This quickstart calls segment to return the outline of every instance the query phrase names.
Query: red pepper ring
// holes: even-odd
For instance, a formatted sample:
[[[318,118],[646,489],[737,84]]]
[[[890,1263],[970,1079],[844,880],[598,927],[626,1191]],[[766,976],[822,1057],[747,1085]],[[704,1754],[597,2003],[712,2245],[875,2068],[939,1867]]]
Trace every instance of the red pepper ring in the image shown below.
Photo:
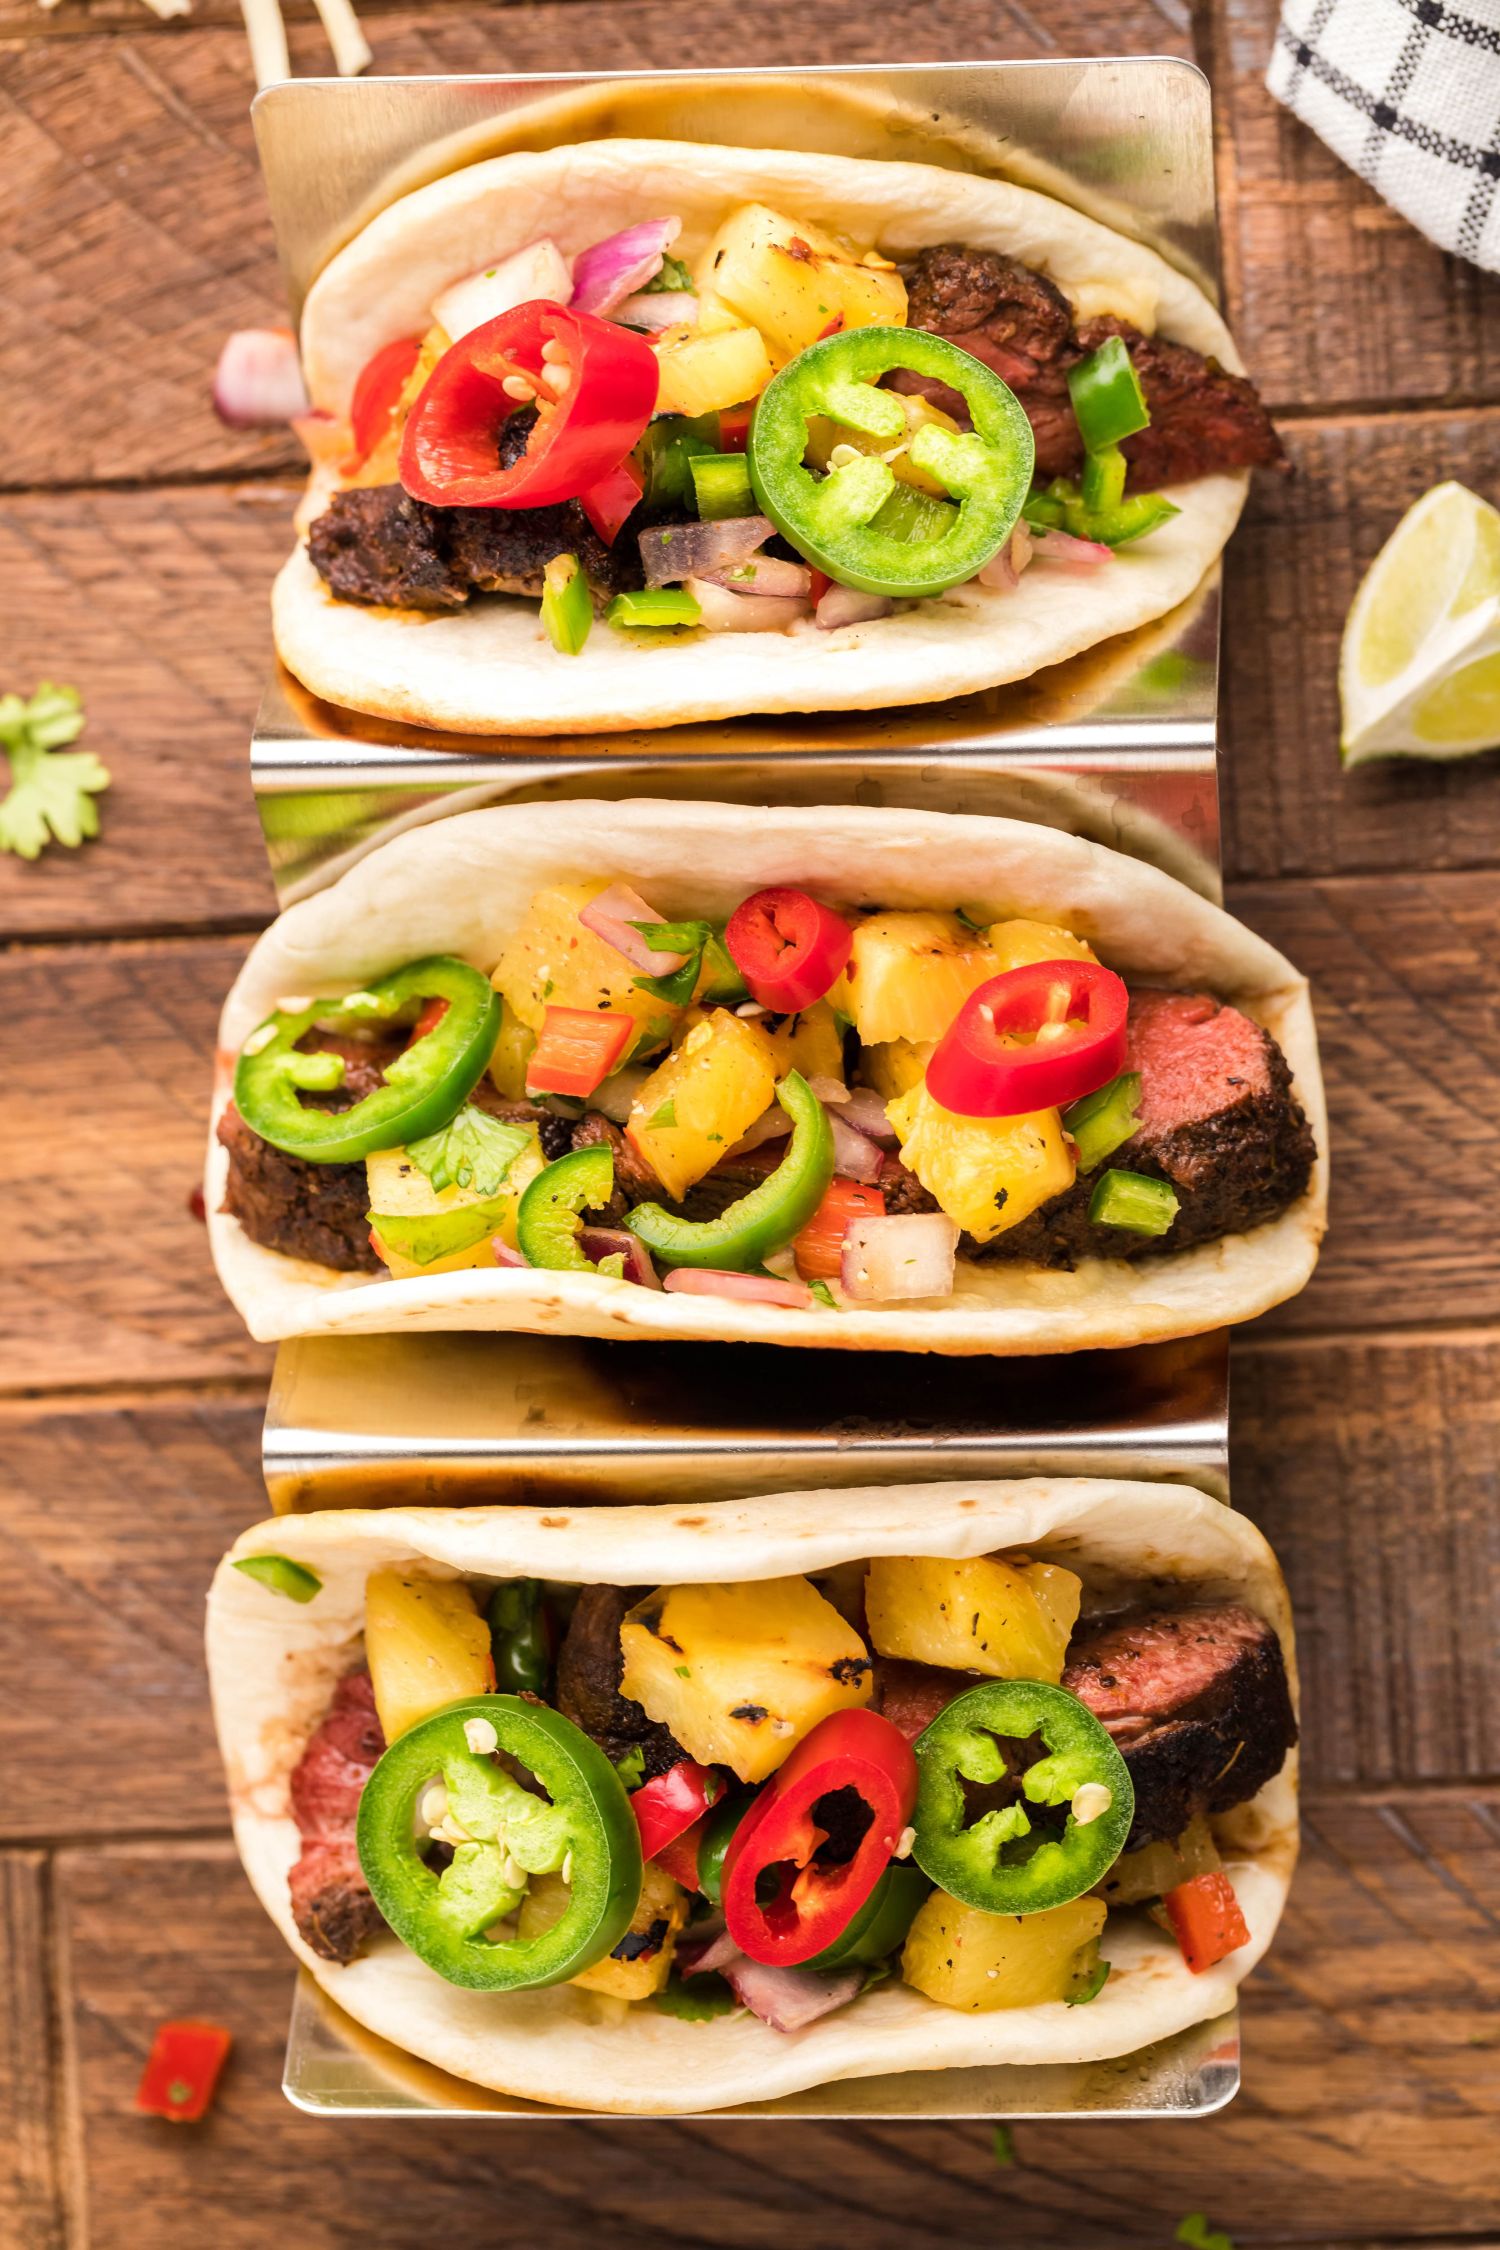
[[[643,1860],[651,1860],[680,1837],[722,1797],[725,1784],[719,1771],[685,1758],[632,1793],[629,1800],[640,1830]]]
[[[378,350],[365,365],[356,381],[351,406],[350,423],[355,453],[345,470],[359,468],[385,434],[391,417],[421,352],[421,338],[413,336],[397,339]]]
[[[660,366],[645,338],[612,322],[539,299],[513,308],[455,342],[438,362],[409,411],[400,453],[399,480],[411,496],[437,506],[534,507],[559,503],[591,488],[620,463],[641,438],[655,410]],[[503,387],[509,379],[533,389],[539,413],[524,453],[508,468],[500,466],[499,436],[502,425],[522,401]],[[557,394],[543,378],[544,368],[567,369],[567,387]],[[543,355],[548,345],[561,348],[550,361]]]
[[[724,1860],[722,1899],[728,1935],[748,1958],[768,1965],[793,1966],[811,1959],[837,1938],[868,1899],[896,1850],[915,1803],[918,1778],[913,1748],[891,1722],[862,1707],[835,1713],[815,1726],[761,1791],[733,1833]],[[775,1895],[763,1901],[757,1887],[767,1874],[777,1878]],[[831,1845],[848,1856],[820,1858],[822,1846]]]
[[[832,910],[799,889],[782,887],[761,890],[743,901],[727,923],[724,945],[740,970],[754,1000],[775,1013],[796,1013],[811,1006],[831,989],[849,961],[853,940],[849,926]]]
[[[1129,995],[1123,978],[1099,964],[1075,959],[1025,964],[989,980],[971,994],[931,1056],[926,1073],[927,1090],[944,1109],[963,1116],[1011,1116],[1064,1106],[1111,1082],[1126,1066]],[[1025,1044],[1006,1044],[1019,1037]]]

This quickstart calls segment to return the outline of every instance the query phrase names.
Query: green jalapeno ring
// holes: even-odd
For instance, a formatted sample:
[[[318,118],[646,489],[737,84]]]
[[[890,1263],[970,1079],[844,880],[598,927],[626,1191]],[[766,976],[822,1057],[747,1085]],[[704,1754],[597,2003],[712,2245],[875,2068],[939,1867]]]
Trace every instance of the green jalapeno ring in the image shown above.
[[[614,1193],[614,1167],[611,1149],[601,1144],[574,1150],[551,1162],[526,1186],[517,1209],[517,1244],[530,1266],[546,1270],[575,1271],[596,1274],[601,1270],[586,1256],[579,1243],[582,1212],[605,1207]]]
[[[902,1947],[919,1908],[932,1889],[931,1881],[921,1869],[906,1861],[891,1861],[866,1902],[836,1939],[802,1966],[812,1970],[824,1970],[856,1964],[874,1966]]]
[[[363,990],[340,999],[318,999],[299,1011],[274,1013],[247,1038],[235,1068],[234,1102],[246,1124],[271,1145],[311,1163],[348,1163],[438,1130],[453,1118],[485,1070],[499,1032],[499,998],[484,975],[455,957],[433,957],[408,965]],[[414,1015],[421,1002],[437,997],[448,1002],[440,1021],[389,1064],[384,1084],[343,1112],[304,1107],[300,1092],[334,1092],[346,1081],[343,1059],[331,1053],[301,1053],[296,1043],[319,1024],[343,1033]]]
[[[759,398],[749,435],[746,459],[758,504],[807,561],[856,590],[897,597],[929,596],[971,578],[1005,545],[1028,494],[1036,448],[1029,420],[1016,395],[987,366],[946,339],[917,330],[869,327],[840,332],[813,344],[777,374]],[[928,425],[910,443],[911,462],[936,478],[959,504],[956,518],[940,537],[910,542],[881,531],[872,523],[896,487],[892,471],[876,456],[863,454],[817,481],[804,465],[810,416],[821,415],[868,436],[896,440],[906,431],[898,398],[878,388],[879,378],[894,367],[936,378],[962,394],[975,428],[966,434]]]
[[[655,1202],[640,1205],[628,1214],[623,1224],[668,1265],[731,1271],[747,1271],[792,1240],[810,1220],[825,1195],[836,1165],[833,1138],[826,1112],[800,1073],[792,1072],[776,1086],[776,1099],[794,1125],[786,1156],[767,1178],[711,1221],[682,1220]]]
[[[610,1954],[631,1925],[643,1877],[639,1832],[626,1792],[602,1750],[560,1713],[512,1695],[465,1698],[419,1722],[386,1750],[364,1787],[357,1817],[357,1849],[375,1903],[397,1937],[447,1982],[471,1990],[513,1991],[563,1983]],[[488,1825],[494,1833],[458,1847],[451,1867],[439,1874],[422,1859],[414,1826],[420,1798],[436,1774],[443,1776],[454,1811],[471,1834]],[[524,1893],[524,1875],[565,1868],[571,1896],[561,1919],[534,1938],[488,1940],[483,1931],[514,1910]],[[474,1754],[464,1730],[476,1720],[493,1728],[498,1747],[537,1778],[551,1801],[530,1795],[490,1758]]]
[[[955,1698],[914,1742],[919,1772],[913,1857],[932,1881],[966,1904],[992,1913],[1022,1915],[1062,1905],[1092,1889],[1121,1853],[1134,1817],[1134,1790],[1124,1758],[1102,1725],[1079,1699],[1060,1687],[1033,1681],[988,1681]],[[1021,1741],[1040,1734],[1046,1753],[1021,1775],[1020,1799],[967,1824],[963,1780],[999,1782],[1005,1770],[994,1736]],[[1070,1806],[1062,1834],[1024,1848],[1032,1826],[1022,1799],[1034,1805]],[[1082,1823],[1071,1809],[1080,1787],[1100,1784],[1110,1793],[1107,1807]]]

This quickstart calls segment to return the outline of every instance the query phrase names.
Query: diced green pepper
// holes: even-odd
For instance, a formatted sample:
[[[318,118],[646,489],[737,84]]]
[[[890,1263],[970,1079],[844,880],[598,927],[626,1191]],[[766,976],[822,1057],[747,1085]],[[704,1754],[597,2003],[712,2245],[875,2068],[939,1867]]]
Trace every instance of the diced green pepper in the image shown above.
[[[322,1588],[322,1580],[316,1573],[286,1556],[274,1553],[241,1558],[234,1563],[235,1568],[276,1594],[302,1604],[310,1603]]]
[[[725,520],[755,515],[758,510],[744,453],[698,455],[688,462],[699,516],[704,520]]]
[[[1081,497],[1084,508],[1092,513],[1117,510],[1124,496],[1127,470],[1126,458],[1118,447],[1112,445],[1086,455],[1081,483]]]
[[[565,554],[553,558],[544,569],[541,614],[543,626],[558,653],[573,654],[581,652],[592,628],[594,612],[587,581],[577,555]]]
[[[695,625],[701,620],[701,606],[693,595],[681,588],[655,588],[621,593],[613,598],[604,614],[606,623],[620,629],[659,629]]]
[[[1135,1130],[1142,1087],[1141,1074],[1127,1071],[1097,1090],[1073,1103],[1061,1113],[1063,1126],[1076,1145],[1078,1173],[1087,1175],[1131,1137]]]
[[[1140,382],[1123,339],[1113,335],[1068,372],[1068,388],[1086,452],[1098,452],[1149,426],[1150,416]]]
[[[644,1203],[628,1214],[624,1223],[667,1265],[743,1272],[758,1267],[768,1255],[785,1246],[806,1225],[822,1201],[834,1173],[834,1143],[826,1112],[799,1073],[792,1072],[776,1087],[776,1098],[793,1123],[791,1141],[781,1163],[760,1185],[729,1206],[716,1219],[700,1222],[679,1218],[656,1203]]]
[[[1154,1237],[1166,1235],[1178,1214],[1179,1198],[1167,1182],[1125,1170],[1110,1170],[1101,1176],[1091,1195],[1088,1214],[1090,1224],[1116,1227],[1134,1233]]]
[[[642,502],[647,512],[660,515],[687,507],[694,498],[690,464],[695,457],[717,454],[719,442],[719,421],[716,413],[700,417],[662,416],[652,421],[632,456],[643,478]]]

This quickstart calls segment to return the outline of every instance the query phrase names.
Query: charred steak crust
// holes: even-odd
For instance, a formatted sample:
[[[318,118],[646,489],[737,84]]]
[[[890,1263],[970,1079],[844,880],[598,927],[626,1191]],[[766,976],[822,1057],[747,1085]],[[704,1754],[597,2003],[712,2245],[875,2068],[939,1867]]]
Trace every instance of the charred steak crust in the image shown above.
[[[1140,1613],[1075,1637],[1061,1684],[1086,1704],[1111,1734],[1127,1762],[1135,1792],[1135,1817],[1125,1849],[1176,1838],[1196,1813],[1219,1814],[1252,1798],[1280,1769],[1298,1737],[1283,1653],[1272,1626],[1240,1604]]]
[[[640,1593],[604,1584],[582,1589],[557,1656],[555,1701],[558,1709],[584,1731],[614,1761],[638,1747],[643,1752],[645,1780],[666,1773],[687,1755],[668,1729],[650,1720],[641,1706],[619,1692],[624,1659],[620,1639],[621,1623]]]
[[[330,1709],[309,1740],[290,1780],[290,1807],[302,1839],[302,1852],[288,1876],[295,1925],[306,1944],[323,1958],[346,1965],[357,1957],[371,1936],[385,1925],[364,1878],[355,1843],[355,1827],[362,1788],[386,1746],[368,1672],[360,1669],[339,1681]]]
[[[309,529],[309,559],[336,598],[351,602],[430,612],[449,611],[463,606],[470,588],[449,564],[440,512],[408,496],[398,484],[338,491]]]

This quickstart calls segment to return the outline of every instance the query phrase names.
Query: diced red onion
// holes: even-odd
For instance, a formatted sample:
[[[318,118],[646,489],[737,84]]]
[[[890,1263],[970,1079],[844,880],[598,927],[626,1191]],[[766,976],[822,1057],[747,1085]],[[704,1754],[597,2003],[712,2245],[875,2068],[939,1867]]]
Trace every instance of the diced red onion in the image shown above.
[[[849,1091],[841,1079],[823,1075],[812,1075],[807,1082],[810,1090],[821,1103],[832,1103],[844,1108],[850,1098]]]
[[[775,528],[767,517],[755,516],[653,527],[639,534],[639,544],[647,586],[657,587],[734,568],[752,558],[772,535]]]
[[[815,620],[821,630],[830,631],[879,619],[892,613],[893,603],[888,597],[859,591],[836,584],[830,584],[816,605]]]
[[[644,1244],[629,1230],[585,1226],[580,1230],[579,1242],[584,1254],[596,1264],[605,1257],[622,1253],[625,1260],[623,1280],[654,1289],[661,1287],[652,1259]]]
[[[792,1129],[791,1120],[779,1104],[773,1102],[726,1153],[726,1160],[741,1156],[770,1141],[787,1137]]]
[[[617,305],[611,317],[621,323],[654,332],[681,325],[696,325],[699,317],[699,299],[692,291],[654,291],[634,293]]]
[[[630,1064],[613,1073],[588,1098],[588,1106],[596,1110],[616,1124],[625,1125],[640,1088],[652,1073],[646,1066]]]
[[[588,248],[576,258],[573,271],[574,292],[572,302],[575,309],[604,316],[614,311],[624,300],[642,289],[661,269],[666,253],[681,231],[681,218],[670,217],[636,224]]]
[[[779,1280],[771,1276],[700,1268],[681,1267],[667,1273],[663,1285],[666,1292],[725,1297],[798,1309],[808,1309],[814,1302],[811,1291],[805,1284]]]
[[[432,310],[434,320],[454,343],[488,321],[525,303],[541,300],[567,305],[573,296],[573,283],[567,259],[553,238],[543,236],[498,263],[453,283],[435,300]]]
[[[529,1261],[518,1249],[508,1244],[501,1235],[492,1238],[492,1246],[498,1266],[510,1268],[529,1268]]]
[[[254,427],[284,424],[308,411],[309,403],[302,377],[296,340],[290,330],[265,328],[235,331],[226,338],[218,360],[213,383],[213,404],[221,420],[233,427]]]
[[[888,1302],[897,1299],[939,1297],[952,1294],[959,1229],[949,1217],[942,1213],[881,1215],[853,1221],[843,1237],[840,1282],[847,1297],[856,1302]]]
[[[807,599],[732,593],[716,580],[693,575],[684,582],[687,591],[699,602],[702,626],[709,631],[732,632],[783,631],[810,611]]]
[[[811,594],[811,569],[805,565],[758,554],[747,561],[725,570],[702,573],[734,593],[779,598],[809,598]]]
[[[772,2028],[784,2033],[794,2032],[853,2000],[862,1989],[865,1972],[861,1966],[830,1972],[768,1966],[741,1955],[720,1966],[737,1999]]]
[[[1058,528],[1033,528],[1032,539],[1035,554],[1042,560],[1055,562],[1071,570],[1089,572],[1115,559],[1113,550],[1104,543],[1078,538]]]
[[[882,1152],[875,1142],[847,1123],[845,1114],[835,1108],[828,1108],[827,1115],[833,1139],[836,1174],[863,1184],[871,1184],[879,1179],[884,1161]]]
[[[634,923],[655,923],[662,919],[632,887],[620,882],[611,886],[580,911],[579,921],[646,976],[669,976],[684,965],[687,954],[651,949]]]
[[[291,426],[314,467],[337,467],[348,457],[353,447],[352,429],[347,421],[324,410],[315,409],[292,417]]]
[[[864,1087],[850,1088],[848,1099],[841,1112],[844,1121],[868,1138],[886,1146],[894,1145],[896,1138],[895,1131],[888,1119],[885,1100],[872,1089]]]
[[[718,1927],[694,1925],[692,1931],[679,1941],[675,1959],[684,1978],[723,1968],[729,1962],[739,1957],[739,1950],[720,1922]]]

